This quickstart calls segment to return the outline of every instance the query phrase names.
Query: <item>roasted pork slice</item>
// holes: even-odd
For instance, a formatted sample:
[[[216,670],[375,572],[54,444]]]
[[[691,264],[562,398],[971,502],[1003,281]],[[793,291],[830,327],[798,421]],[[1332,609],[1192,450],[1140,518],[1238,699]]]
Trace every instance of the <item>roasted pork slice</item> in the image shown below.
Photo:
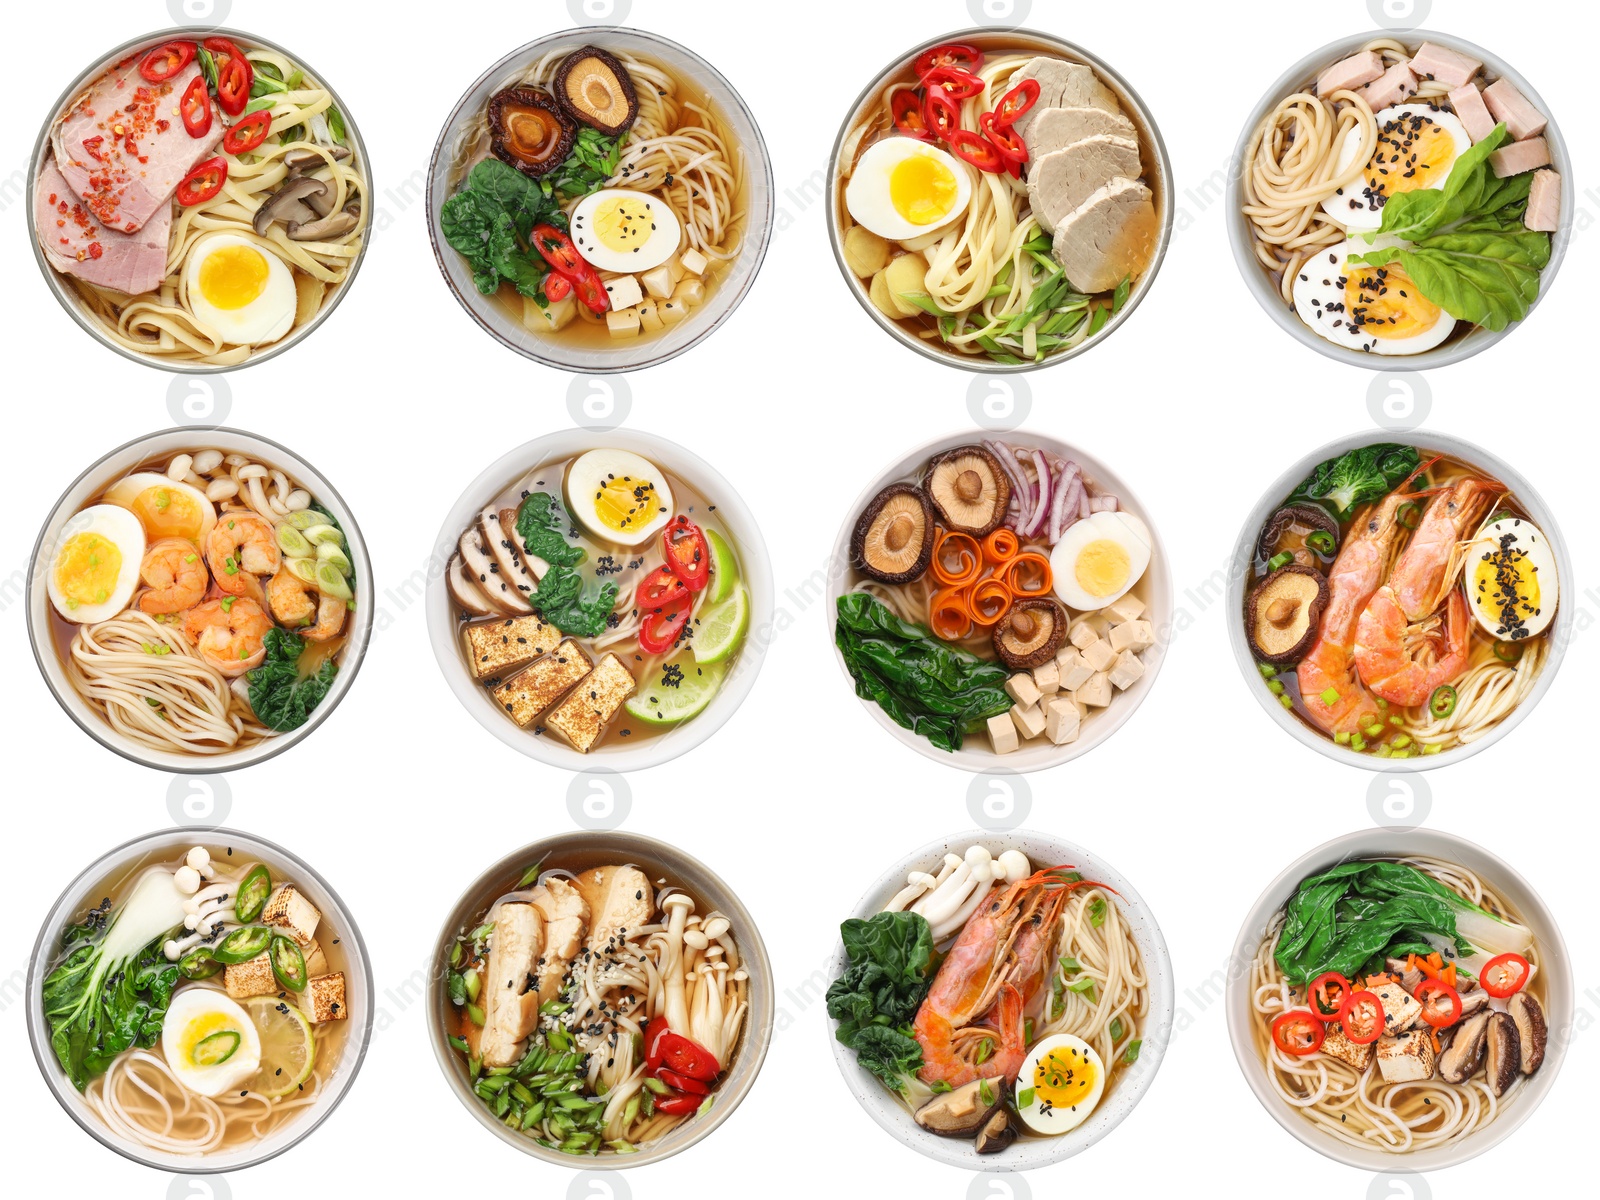
[[[480,1041],[480,1058],[486,1067],[511,1066],[521,1058],[525,1040],[537,1023],[539,993],[532,985],[544,941],[544,919],[532,903],[510,902],[499,905],[493,914],[493,929],[481,996],[485,1019]]]
[[[544,946],[537,965],[536,984],[539,1005],[558,998],[565,977],[583,944],[589,925],[590,909],[580,890],[565,878],[553,877],[532,891],[529,899],[544,919]]]
[[[1036,114],[1030,128],[1030,137],[1026,143],[1031,161],[1035,162],[1049,154],[1095,135],[1105,135],[1137,140],[1138,134],[1135,125],[1123,114],[1092,106],[1048,108]]]
[[[142,55],[136,55],[93,82],[51,130],[56,163],[72,190],[86,202],[90,212],[105,226],[126,233],[136,232],[166,207],[179,183],[197,163],[212,156],[224,130],[222,121],[214,121],[205,137],[189,137],[178,112],[179,100],[201,69],[194,61],[161,84],[149,84],[137,71]]]
[[[1056,227],[1052,253],[1074,286],[1086,294],[1114,289],[1123,279],[1132,277],[1150,261],[1160,231],[1151,190],[1139,181],[1121,177],[1110,180]]]
[[[1040,114],[1052,108],[1089,107],[1101,108],[1113,113],[1121,113],[1120,105],[1114,93],[1101,82],[1090,67],[1056,58],[1036,56],[1011,76],[1009,86],[1014,87],[1026,79],[1036,79],[1040,86],[1040,93],[1034,105],[1012,127],[1026,144],[1031,144],[1031,131]]]
[[[1137,140],[1100,133],[1033,160],[1028,171],[1028,192],[1031,211],[1044,231],[1053,233],[1061,221],[1072,214],[1093,194],[1117,177],[1136,179],[1143,173]]]
[[[40,246],[53,268],[96,286],[134,295],[155,291],[166,274],[172,215],[170,204],[162,205],[139,230],[131,234],[108,229],[93,216],[84,200],[73,190],[51,156],[47,157],[36,182],[36,222]]]

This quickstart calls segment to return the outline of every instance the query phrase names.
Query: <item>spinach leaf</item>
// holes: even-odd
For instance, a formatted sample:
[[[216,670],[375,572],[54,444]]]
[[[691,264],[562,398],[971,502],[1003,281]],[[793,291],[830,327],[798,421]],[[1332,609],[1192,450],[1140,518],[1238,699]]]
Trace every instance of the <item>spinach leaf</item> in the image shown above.
[[[316,673],[301,679],[298,662],[305,645],[299,637],[282,629],[274,628],[265,634],[266,657],[262,664],[248,673],[250,703],[259,720],[273,729],[284,732],[300,728],[332,687],[338,668],[331,658],[324,661]]]
[[[899,619],[885,605],[866,593],[851,592],[837,600],[836,644],[855,683],[857,696],[876,702],[892,720],[945,750],[959,749],[966,734],[994,715],[1008,711],[1014,702],[1004,689],[1008,673],[1002,665],[979,658],[933,638],[927,630]]]
[[[1405,480],[1418,466],[1420,458],[1414,447],[1392,443],[1379,443],[1349,451],[1339,457],[1321,462],[1293,493],[1288,503],[1293,504],[1308,500],[1323,502],[1333,508],[1336,517],[1343,522],[1358,507],[1385,495]]]
[[[473,270],[474,285],[484,294],[494,294],[503,280],[511,282],[521,295],[542,298],[542,282],[548,270],[542,258],[528,243],[531,231],[535,224],[547,223],[565,231],[568,223],[557,202],[536,183],[500,160],[488,158],[474,166],[464,187],[444,202],[441,211],[441,229],[447,242],[466,258]]]
[[[566,201],[589,195],[603,185],[616,171],[620,159],[624,136],[610,138],[589,126],[579,130],[572,149],[555,171],[540,182],[547,194],[554,193]]]
[[[42,987],[42,1009],[51,1029],[51,1047],[71,1082],[81,1091],[89,1081],[103,1073],[116,1057],[133,1046],[152,1048],[160,1038],[162,1022],[179,979],[178,964],[167,962],[162,947],[167,935],[165,931],[130,960],[120,964],[105,963],[100,943],[83,942],[47,976]],[[75,931],[68,931],[68,942],[71,946]]]
[[[840,926],[849,966],[829,987],[826,997],[828,1015],[838,1021],[836,1039],[857,1052],[858,1061],[896,1092],[903,1092],[922,1063],[921,1047],[910,1033],[910,1025],[932,982],[933,942],[930,925],[922,915],[906,912],[882,912],[866,920],[850,919]]]
[[[606,628],[608,618],[614,609],[618,588],[613,581],[602,585],[595,596],[587,600],[583,599],[583,578],[573,567],[553,564],[528,597],[529,603],[548,621],[565,634],[582,637],[594,637]]]
[[[570,519],[559,499],[548,492],[533,492],[524,498],[517,510],[516,530],[526,553],[533,555],[552,565],[575,566],[583,562],[586,556],[582,548],[566,543],[564,532],[570,525]]]

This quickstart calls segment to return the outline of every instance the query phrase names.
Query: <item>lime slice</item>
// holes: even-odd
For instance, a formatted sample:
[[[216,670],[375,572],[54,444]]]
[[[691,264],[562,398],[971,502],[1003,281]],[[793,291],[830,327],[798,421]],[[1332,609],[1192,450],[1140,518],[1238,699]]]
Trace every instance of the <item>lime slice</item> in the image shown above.
[[[273,995],[253,997],[242,1001],[258,1032],[261,1045],[260,1069],[248,1085],[248,1090],[269,1098],[279,1098],[295,1091],[310,1078],[315,1064],[316,1043],[312,1026],[296,1006]]]
[[[707,600],[708,604],[717,604],[727,599],[740,582],[740,574],[737,557],[728,542],[714,529],[706,528],[704,532],[711,559],[711,575]]]
[[[750,617],[749,593],[741,586],[736,589],[731,597],[719,604],[709,605],[702,610],[693,639],[690,644],[696,663],[702,666],[723,663],[731,657],[743,641],[748,629]]]
[[[645,681],[638,693],[627,701],[626,708],[631,716],[643,724],[653,726],[671,726],[700,713],[710,702],[720,687],[726,671],[725,665],[706,665],[697,663],[691,654],[684,651],[664,665],[660,671]]]

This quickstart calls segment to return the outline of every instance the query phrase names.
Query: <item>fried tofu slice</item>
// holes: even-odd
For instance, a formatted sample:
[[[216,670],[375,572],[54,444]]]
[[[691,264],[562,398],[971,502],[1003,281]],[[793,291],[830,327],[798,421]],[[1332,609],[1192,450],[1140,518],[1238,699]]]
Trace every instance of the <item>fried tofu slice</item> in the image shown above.
[[[268,951],[263,951],[258,955],[242,963],[228,964],[224,970],[224,989],[233,1000],[242,1000],[250,997],[276,994],[283,989],[277,981],[271,966]]]
[[[475,679],[487,679],[514,670],[555,648],[561,640],[561,632],[536,613],[516,618],[500,619],[466,625],[465,631],[470,671]]]
[[[493,928],[481,997],[485,1018],[480,1044],[480,1058],[486,1067],[510,1067],[522,1057],[525,1039],[537,1023],[538,993],[532,986],[544,942],[544,919],[532,903],[510,902],[499,905],[493,915]]]
[[[1335,1021],[1325,1025],[1325,1036],[1321,1047],[1322,1051],[1348,1064],[1358,1072],[1364,1072],[1371,1065],[1374,1054],[1374,1047],[1373,1043],[1358,1044],[1350,1040],[1339,1023]]]
[[[291,884],[284,884],[273,893],[262,912],[261,919],[263,923],[291,937],[303,949],[311,945],[321,916],[320,911]]]
[[[636,688],[636,680],[628,669],[614,653],[607,653],[600,660],[582,685],[574,689],[546,720],[546,727],[558,734],[580,753],[587,753],[598,741],[606,725]]]
[[[526,728],[578,683],[592,673],[591,664],[581,647],[568,638],[540,658],[536,658],[527,668],[492,690],[493,697],[512,717],[520,727]]]
[[[298,1004],[306,1018],[314,1023],[346,1019],[348,1014],[344,973],[333,972],[310,978]]]
[[[1381,1075],[1385,1082],[1418,1082],[1433,1078],[1437,1057],[1433,1048],[1431,1030],[1414,1030],[1396,1037],[1388,1035],[1381,1036],[1376,1042],[1376,1058]]]
[[[1397,1035],[1410,1028],[1422,1011],[1422,1007],[1398,982],[1386,981],[1371,989],[1381,1003],[1384,1014],[1384,1032],[1389,1035]]]

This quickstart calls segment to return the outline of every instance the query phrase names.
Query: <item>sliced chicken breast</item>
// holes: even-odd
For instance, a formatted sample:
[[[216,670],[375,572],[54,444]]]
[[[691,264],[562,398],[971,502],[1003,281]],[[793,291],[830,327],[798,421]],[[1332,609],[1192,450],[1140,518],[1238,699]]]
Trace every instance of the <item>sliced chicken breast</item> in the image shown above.
[[[593,914],[587,946],[592,951],[600,952],[613,945],[628,932],[650,923],[655,911],[654,888],[642,871],[632,866],[613,866],[588,870],[579,877],[579,885]]]
[[[559,997],[563,981],[582,945],[589,926],[590,908],[579,889],[565,879],[552,878],[532,891],[530,901],[544,919],[544,944],[535,975],[538,1007]]]
[[[525,1040],[537,1023],[539,992],[532,986],[543,945],[544,919],[536,907],[529,903],[512,902],[500,905],[494,915],[494,926],[482,994],[485,1022],[480,1044],[482,1062],[489,1067],[514,1065],[523,1055]]]

